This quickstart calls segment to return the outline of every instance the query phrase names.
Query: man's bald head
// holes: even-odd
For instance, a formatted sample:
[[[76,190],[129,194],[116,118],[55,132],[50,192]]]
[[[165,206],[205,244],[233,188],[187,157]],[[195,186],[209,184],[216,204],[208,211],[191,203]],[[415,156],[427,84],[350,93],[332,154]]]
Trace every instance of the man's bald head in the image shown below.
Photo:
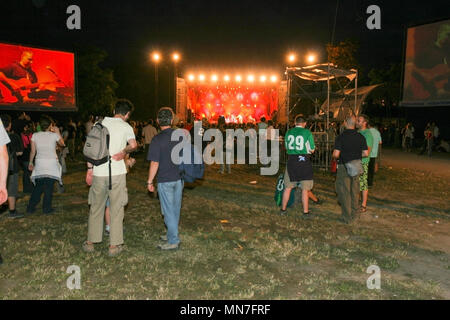
[[[347,130],[348,129],[355,129],[356,123],[356,117],[352,115],[345,118],[344,124]]]
[[[20,64],[26,68],[31,67],[33,60],[33,53],[30,51],[23,51],[21,57]]]

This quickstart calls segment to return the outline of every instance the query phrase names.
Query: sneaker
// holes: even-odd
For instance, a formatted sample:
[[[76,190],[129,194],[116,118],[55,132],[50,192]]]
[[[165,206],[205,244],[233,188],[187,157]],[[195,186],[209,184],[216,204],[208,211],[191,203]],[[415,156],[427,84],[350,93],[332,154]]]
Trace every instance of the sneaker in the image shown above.
[[[304,213],[306,212],[303,212],[303,218],[308,218],[312,217],[312,215],[311,211],[307,211],[309,212]]]
[[[179,243],[177,244],[173,244],[165,243],[163,244],[159,244],[158,247],[160,250],[175,250],[179,249]]]
[[[282,216],[288,215],[287,214],[287,209],[285,210],[280,209],[279,215],[280,214]]]
[[[124,246],[123,245],[119,245],[113,248],[109,248],[108,256],[111,257],[117,256],[118,255],[124,250]]]
[[[318,198],[317,197],[317,201],[310,200],[313,201],[311,202],[317,205],[319,205],[323,203],[323,201]]]
[[[92,243],[90,244],[86,241],[85,241],[82,246],[83,251],[87,253],[91,253],[95,251],[94,244]]]
[[[9,218],[15,219],[19,218],[23,218],[24,216],[24,215],[19,213],[16,211],[12,212],[9,213]]]
[[[160,240],[163,241],[167,242],[168,240],[168,238],[166,234],[160,236]]]

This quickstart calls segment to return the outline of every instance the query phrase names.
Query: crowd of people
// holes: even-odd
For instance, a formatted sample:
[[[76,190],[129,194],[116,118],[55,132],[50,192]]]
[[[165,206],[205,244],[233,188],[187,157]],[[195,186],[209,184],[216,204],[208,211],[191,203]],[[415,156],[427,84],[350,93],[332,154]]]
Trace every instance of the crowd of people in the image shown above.
[[[192,141],[195,141],[194,122],[181,122],[169,107],[159,109],[156,120],[138,121],[129,120],[134,106],[127,100],[117,100],[112,116],[90,116],[86,122],[69,120],[65,122],[57,121],[45,115],[35,122],[23,111],[15,120],[5,113],[0,116],[6,134],[0,133],[0,143],[4,143],[8,165],[5,176],[5,191],[0,179],[0,197],[7,195],[9,218],[21,218],[25,215],[16,210],[16,201],[19,196],[19,174],[22,170],[23,194],[30,194],[26,214],[34,214],[43,194],[42,212],[50,216],[55,211],[52,202],[55,182],[58,192],[64,192],[63,177],[67,170],[66,157],[73,161],[82,161],[83,146],[95,124],[100,123],[109,130],[109,149],[110,161],[97,165],[87,161],[86,182],[89,186],[88,201],[90,208],[87,237],[81,248],[86,252],[94,252],[96,243],[102,242],[104,221],[106,225],[105,230],[110,239],[109,256],[116,256],[123,251],[123,228],[124,208],[128,202],[126,183],[126,174],[136,161],[132,153],[143,152],[145,161],[149,162],[147,188],[150,193],[158,196],[167,232],[160,237],[161,242],[158,247],[162,250],[178,249],[180,242],[178,228],[184,183],[177,166],[172,161],[171,154],[175,144],[170,138],[174,129],[183,128],[190,132]],[[250,130],[257,135],[258,130],[264,129],[269,143],[281,143],[283,153],[287,155],[286,167],[283,172],[284,186],[280,214],[285,216],[292,189],[301,190],[301,200],[304,216],[310,216],[309,201],[321,202],[312,192],[314,181],[311,157],[317,150],[316,145],[324,136],[333,146],[332,158],[337,162],[335,187],[342,213],[342,222],[351,223],[367,210],[369,189],[373,184],[380,144],[398,142],[396,136],[397,132],[403,136],[404,151],[411,151],[414,145],[415,129],[409,122],[402,131],[377,124],[373,126],[366,115],[348,116],[343,123],[331,122],[327,130],[322,122],[309,121],[302,115],[298,115],[290,125],[279,123],[261,118],[258,123],[226,123],[222,120],[212,124],[205,119],[201,120],[201,130],[218,129],[223,133],[228,129]],[[428,125],[424,133],[425,148],[429,153],[439,136],[439,128],[433,123]],[[231,173],[231,164],[223,162],[219,169],[220,174]],[[224,156],[234,145],[227,142],[223,144]],[[202,151],[208,147],[208,142],[202,140]],[[275,139],[275,129],[279,130],[279,139]],[[0,160],[4,156],[0,147]]]

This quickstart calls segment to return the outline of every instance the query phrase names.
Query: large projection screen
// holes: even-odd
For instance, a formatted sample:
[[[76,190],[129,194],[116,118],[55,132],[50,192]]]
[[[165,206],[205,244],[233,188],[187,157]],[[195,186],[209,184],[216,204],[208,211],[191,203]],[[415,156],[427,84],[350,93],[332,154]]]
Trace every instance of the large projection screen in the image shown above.
[[[450,73],[450,20],[445,20],[439,22],[408,28],[404,70],[402,106],[420,107],[431,106],[450,106],[450,85],[449,81]]]
[[[74,53],[66,52],[2,43],[0,43],[0,109],[8,110],[49,111],[73,111],[77,110],[76,103],[75,72]]]

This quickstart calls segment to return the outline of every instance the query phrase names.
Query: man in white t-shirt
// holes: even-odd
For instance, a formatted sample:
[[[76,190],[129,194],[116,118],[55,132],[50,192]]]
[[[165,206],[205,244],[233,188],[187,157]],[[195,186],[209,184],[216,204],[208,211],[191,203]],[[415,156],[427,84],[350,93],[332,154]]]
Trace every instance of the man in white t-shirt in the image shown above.
[[[127,171],[124,159],[126,155],[134,151],[137,147],[136,139],[133,129],[127,122],[133,109],[132,103],[127,100],[120,100],[116,102],[114,110],[114,117],[105,117],[101,124],[108,129],[110,136],[110,141],[109,150],[111,157],[111,191],[109,188],[109,166],[108,162],[98,166],[87,163],[86,183],[90,186],[88,203],[91,205],[90,210],[88,233],[88,240],[82,245],[85,252],[94,252],[94,243],[98,243],[102,241],[103,229],[103,220],[106,202],[109,196],[110,204],[110,239],[109,256],[117,256],[123,249],[123,227],[124,207],[128,202],[128,197],[126,185],[126,175]]]

